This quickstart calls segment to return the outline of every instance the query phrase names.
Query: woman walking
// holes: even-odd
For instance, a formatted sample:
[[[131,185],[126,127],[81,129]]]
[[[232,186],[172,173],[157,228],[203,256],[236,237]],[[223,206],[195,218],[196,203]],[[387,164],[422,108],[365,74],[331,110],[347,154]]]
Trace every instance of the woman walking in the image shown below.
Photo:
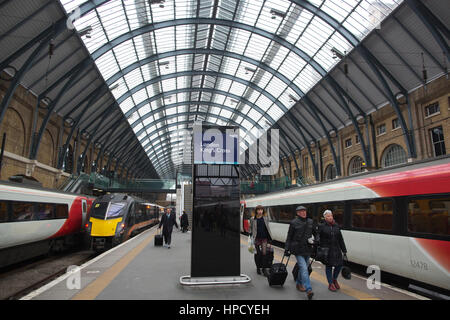
[[[257,273],[261,275],[261,270],[263,270],[264,275],[268,276],[270,265],[268,249],[268,245],[272,239],[271,233],[269,225],[269,219],[266,212],[262,206],[258,205],[255,210],[254,214],[250,220],[251,234],[252,239],[257,251],[255,257],[255,261],[257,268]]]
[[[318,238],[319,246],[322,247],[329,248],[328,257],[326,267],[326,274],[329,285],[329,290],[333,292],[340,289],[337,279],[342,268],[343,264],[343,258],[342,253],[346,254],[347,250],[345,244],[340,228],[335,221],[331,210],[325,210],[323,214],[325,221],[323,224],[319,225],[318,234]]]

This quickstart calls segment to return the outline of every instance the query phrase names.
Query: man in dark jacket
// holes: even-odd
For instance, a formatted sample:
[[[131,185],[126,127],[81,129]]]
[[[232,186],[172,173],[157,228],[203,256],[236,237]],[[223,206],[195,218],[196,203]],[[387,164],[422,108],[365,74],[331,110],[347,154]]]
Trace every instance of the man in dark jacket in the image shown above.
[[[175,225],[177,229],[179,228],[176,219],[175,213],[171,213],[172,209],[168,208],[166,212],[162,217],[158,228],[160,229],[162,225],[163,227],[163,231],[162,231],[164,239],[164,241],[168,248],[170,249],[171,245],[171,236],[173,228],[173,225]]]
[[[297,290],[304,292],[306,291],[308,299],[311,300],[314,294],[311,287],[308,269],[309,260],[312,252],[312,244],[314,243],[313,230],[313,220],[308,218],[306,209],[303,205],[296,208],[296,217],[291,221],[288,232],[285,244],[285,255],[289,256],[291,253],[295,255],[299,266],[299,272],[297,278]]]

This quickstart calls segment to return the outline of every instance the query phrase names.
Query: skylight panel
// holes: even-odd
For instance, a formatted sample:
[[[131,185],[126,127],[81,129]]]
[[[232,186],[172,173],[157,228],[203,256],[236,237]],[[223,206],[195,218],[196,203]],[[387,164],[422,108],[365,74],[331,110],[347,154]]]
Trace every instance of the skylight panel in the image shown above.
[[[121,1],[111,1],[105,3],[97,9],[97,12],[108,37],[111,40],[116,38],[120,35],[129,31],[125,13],[122,6]]]
[[[137,61],[137,57],[134,49],[134,45],[132,41],[133,40],[128,40],[114,48],[114,52],[120,67],[122,69]]]
[[[113,75],[120,71],[120,70],[117,64],[114,56],[111,51],[109,51],[96,60],[96,63],[104,79],[108,79]]]
[[[129,97],[120,104],[120,107],[123,113],[125,114],[134,107],[134,104],[131,97]]]
[[[267,38],[254,34],[253,34],[249,40],[249,44],[246,50],[244,55],[252,58],[257,60],[261,60],[271,40]]]
[[[174,27],[166,27],[168,28],[164,28],[155,30],[155,36],[157,48],[157,52],[160,53],[176,50],[175,49]]]
[[[240,29],[232,29],[231,37],[232,41],[229,42],[228,49],[229,51],[234,52],[239,54],[243,54],[245,47],[246,44],[250,38],[251,34],[250,32]]]
[[[138,93],[133,94],[133,99],[136,105],[137,105],[142,102],[148,98],[145,87],[142,89],[137,92]]]
[[[148,104],[145,105],[138,110],[141,117],[146,115],[150,113],[151,111],[150,105]]]
[[[129,89],[131,89],[137,86],[143,82],[142,76],[139,68],[128,73],[124,76],[126,83],[127,84]]]
[[[260,0],[253,0],[245,3],[245,6],[246,7],[242,8],[242,13],[240,14],[240,18],[239,22],[242,22],[249,25],[255,25],[257,17],[262,8],[264,4],[264,1]]]
[[[236,95],[241,96],[245,91],[247,87],[247,86],[244,85],[240,83],[234,82],[233,83],[230,89],[230,93],[232,93]]]

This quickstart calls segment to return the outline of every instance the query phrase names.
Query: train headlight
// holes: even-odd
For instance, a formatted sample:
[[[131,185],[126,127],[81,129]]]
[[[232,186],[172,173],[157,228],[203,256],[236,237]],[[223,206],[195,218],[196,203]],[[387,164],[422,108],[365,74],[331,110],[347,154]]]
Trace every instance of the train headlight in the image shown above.
[[[125,231],[125,223],[123,222],[119,222],[118,224],[117,222],[116,233],[115,231],[116,236],[118,236],[122,235]]]
[[[90,234],[91,232],[92,227],[92,223],[91,222],[87,222],[85,225],[85,229],[86,233]]]

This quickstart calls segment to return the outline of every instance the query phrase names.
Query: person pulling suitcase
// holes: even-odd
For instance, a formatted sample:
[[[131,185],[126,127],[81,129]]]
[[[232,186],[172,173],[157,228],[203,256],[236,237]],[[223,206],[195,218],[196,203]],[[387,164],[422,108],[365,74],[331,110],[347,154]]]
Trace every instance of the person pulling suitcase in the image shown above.
[[[270,243],[272,239],[268,216],[262,205],[258,205],[253,213],[250,221],[251,233],[252,242],[254,243],[257,250],[255,257],[255,262],[257,269],[258,274],[264,273],[265,277],[269,275],[269,271],[272,264],[273,258],[273,252],[270,256]]]
[[[291,253],[295,255],[299,266],[299,270],[296,282],[296,289],[302,292],[306,292],[308,299],[311,300],[314,294],[312,290],[308,269],[308,265],[312,250],[312,246],[314,242],[313,229],[313,220],[308,218],[307,217],[307,209],[303,206],[298,206],[296,209],[296,217],[291,221],[285,243],[285,255],[289,257]]]

